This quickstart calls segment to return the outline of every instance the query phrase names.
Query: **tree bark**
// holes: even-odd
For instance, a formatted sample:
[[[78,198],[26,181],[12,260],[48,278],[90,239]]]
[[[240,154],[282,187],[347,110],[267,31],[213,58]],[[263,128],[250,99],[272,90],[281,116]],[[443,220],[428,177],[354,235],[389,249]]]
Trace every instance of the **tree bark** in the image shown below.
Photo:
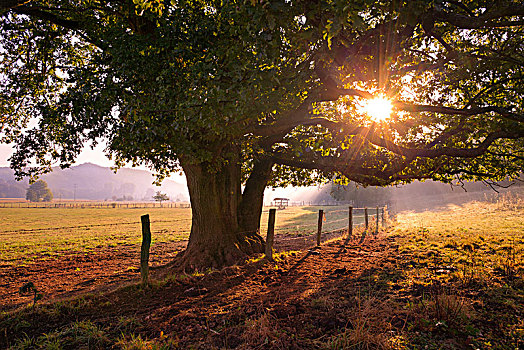
[[[241,198],[241,172],[238,160],[234,156],[218,170],[211,170],[208,164],[204,163],[194,164],[182,164],[184,171],[186,175],[192,210],[192,226],[188,244],[185,252],[176,259],[175,266],[182,270],[199,270],[207,268],[217,268],[242,262],[250,255],[264,252],[264,241],[257,232],[245,232],[240,229],[239,220],[239,206]]]
[[[252,171],[246,183],[242,196],[238,212],[239,218],[239,224],[241,232],[249,232],[254,233],[259,231],[261,216],[263,205],[264,191],[268,182],[271,178],[272,170],[274,163],[270,158],[262,158],[255,161]]]

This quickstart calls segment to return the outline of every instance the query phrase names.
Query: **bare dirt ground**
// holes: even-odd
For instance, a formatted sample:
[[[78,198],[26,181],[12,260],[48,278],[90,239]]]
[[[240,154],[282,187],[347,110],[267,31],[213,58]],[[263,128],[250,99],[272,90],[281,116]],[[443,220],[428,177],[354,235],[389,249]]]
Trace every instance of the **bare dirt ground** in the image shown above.
[[[0,265],[0,311],[11,310],[21,306],[26,305],[32,301],[32,296],[23,296],[19,294],[19,289],[25,282],[32,282],[43,296],[43,302],[58,300],[91,292],[108,291],[126,283],[138,281],[139,272],[140,246],[130,244],[111,248],[97,249],[88,253],[70,251],[56,258],[43,257],[31,263],[13,267],[8,265]],[[188,242],[173,242],[171,243],[158,243],[152,246],[150,252],[150,265],[154,269],[162,266],[170,261],[176,254],[184,249]],[[313,245],[314,236],[300,237],[293,235],[276,235],[275,251],[301,250]],[[324,234],[324,240],[339,236],[342,232]]]
[[[326,341],[343,327],[355,327],[366,307],[353,297],[362,291],[368,301],[376,301],[365,288],[374,282],[370,278],[377,270],[395,266],[395,245],[386,236],[369,237],[363,242],[357,239],[349,241],[337,240],[326,242],[322,247],[287,253],[279,257],[279,261],[272,263],[263,260],[201,275],[174,278],[161,287],[143,291],[135,285],[80,299],[78,308],[58,313],[37,313],[32,320],[33,325],[26,332],[29,337],[63,327],[73,320],[86,319],[98,325],[132,327],[133,333],[162,342],[168,333],[170,344],[177,348],[234,348],[240,345],[249,348],[302,349],[317,348],[319,339]],[[56,291],[60,288],[68,291],[56,294],[56,298],[84,293],[109,282],[115,284],[134,279],[137,273],[108,274],[103,271],[117,269],[125,265],[116,261],[132,258],[121,252],[107,255],[104,261],[99,260],[102,255],[81,261],[62,260],[40,270],[39,284],[43,291]],[[280,237],[281,246],[297,248],[311,242]],[[73,266],[79,266],[92,272],[70,283]],[[6,333],[1,345],[9,344],[10,335]],[[10,306],[22,301],[12,297]],[[397,319],[387,321],[401,324],[400,314]],[[347,311],[356,317],[349,320]],[[384,317],[374,311],[373,317]],[[336,305],[343,305],[344,312]]]
[[[140,247],[132,245],[100,249],[89,253],[69,252],[55,258],[36,259],[33,263],[15,267],[7,266],[0,267],[0,311],[9,310],[27,304],[32,300],[32,296],[20,296],[19,289],[25,282],[32,282],[43,296],[43,301],[53,301],[85,293],[113,289],[124,282],[134,281],[139,271]],[[163,243],[152,246],[151,255],[160,256],[167,260],[181,250],[185,244],[177,243],[167,244]],[[153,266],[159,264],[157,259],[153,258],[151,262]]]

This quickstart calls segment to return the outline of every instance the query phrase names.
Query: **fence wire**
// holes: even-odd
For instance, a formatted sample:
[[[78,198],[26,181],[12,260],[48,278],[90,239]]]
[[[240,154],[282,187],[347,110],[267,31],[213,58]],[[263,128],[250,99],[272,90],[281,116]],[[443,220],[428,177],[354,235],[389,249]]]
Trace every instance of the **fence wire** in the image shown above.
[[[277,210],[276,214],[275,231],[275,235],[298,236],[310,236],[315,235],[318,231],[318,206],[312,211],[308,211],[303,214],[296,217],[289,218],[285,210]],[[349,208],[344,206],[344,209],[334,209],[328,208],[324,210],[324,215],[322,219],[322,232],[327,233],[344,231],[347,232],[349,223]],[[356,228],[365,226],[365,212],[366,208],[353,208],[352,215],[353,228]],[[377,221],[376,208],[367,208],[368,212],[368,229],[375,230]],[[261,233],[264,237],[267,231],[267,217],[263,217],[261,223]],[[380,223],[381,214],[384,209],[383,207],[379,207],[380,212],[378,218]],[[289,223],[289,219],[297,221],[296,223]],[[269,210],[264,210],[264,214],[268,214]]]
[[[304,213],[289,212],[285,210],[277,210],[275,226],[275,234],[280,235],[287,235],[308,236],[316,234],[318,230],[318,207],[303,207]],[[0,236],[14,234],[33,234],[64,230],[89,230],[94,228],[115,227],[121,226],[125,227],[134,226],[140,231],[140,221],[137,216],[137,221],[127,222],[114,222],[95,224],[47,227],[30,229],[14,229],[6,231],[0,231]],[[347,231],[349,222],[349,211],[346,206],[342,209],[330,208],[325,209],[322,221],[322,232]],[[154,226],[156,224],[174,224],[172,229],[181,233],[190,231],[191,216],[189,214],[186,218],[169,220],[156,220],[152,219],[150,223]],[[365,215],[359,213],[365,211],[365,208],[353,208],[352,217],[353,227],[355,228],[365,224]],[[377,218],[374,208],[368,208],[368,222],[370,230],[375,227]],[[267,232],[267,215],[263,215],[261,219],[260,233],[265,236]],[[263,214],[267,214],[270,210],[263,210]],[[161,232],[156,230],[153,232]]]

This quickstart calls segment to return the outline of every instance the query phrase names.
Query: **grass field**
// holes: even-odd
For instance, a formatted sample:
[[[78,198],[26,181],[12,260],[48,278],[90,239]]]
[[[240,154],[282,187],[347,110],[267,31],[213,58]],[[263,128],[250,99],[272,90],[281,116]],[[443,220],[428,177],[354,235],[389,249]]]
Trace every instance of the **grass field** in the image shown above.
[[[0,259],[3,264],[18,263],[25,263],[46,257],[51,258],[66,252],[79,252],[84,253],[96,248],[112,247],[120,245],[139,245],[141,237],[140,215],[147,213],[142,209],[82,209],[76,208],[70,209],[0,208],[0,215],[3,219],[0,223]],[[169,209],[159,208],[148,208],[146,212],[150,214],[154,242],[164,242],[184,240],[188,238],[191,219],[190,209],[186,208]]]
[[[473,202],[462,206],[451,205],[445,210],[417,213],[409,212],[399,214],[392,236],[398,244],[399,260],[403,262],[397,267],[402,271],[402,278],[395,282],[400,291],[414,290],[416,297],[410,299],[407,306],[413,318],[407,324],[410,336],[409,343],[428,348],[462,348],[462,346],[443,345],[452,337],[463,338],[466,345],[476,349],[524,349],[524,201],[518,198],[508,199],[503,198],[496,203]]]
[[[393,232],[400,245],[400,253],[414,262],[414,266],[421,266],[426,269],[431,266],[436,270],[443,266],[453,266],[454,273],[450,274],[450,278],[458,278],[465,283],[472,281],[482,281],[488,284],[490,276],[499,275],[511,278],[518,273],[522,274],[524,267],[523,257],[524,251],[524,201],[508,202],[502,200],[495,204],[488,204],[474,201],[466,206],[458,206],[450,205],[447,211],[415,213],[402,213],[397,216],[397,226]]]
[[[177,274],[158,281],[148,290],[132,284],[110,293],[92,294],[54,303],[42,304],[0,314],[0,344],[13,349],[58,348],[186,349],[190,348],[301,349],[523,349],[524,343],[524,202],[517,198],[503,199],[495,203],[472,202],[461,206],[450,206],[433,211],[399,213],[392,227],[380,236],[346,242],[334,240],[324,245],[317,254],[294,252],[277,254],[274,264],[258,260],[244,266],[193,275]],[[277,212],[277,232],[283,234],[308,235],[315,232],[319,208],[294,207]],[[325,226],[345,227],[346,207],[331,207],[327,210]],[[165,211],[150,211],[152,221],[171,218],[177,211],[170,209]],[[122,210],[121,223],[131,222],[142,213],[134,210]],[[129,236],[139,239],[139,224]],[[108,215],[101,224],[111,221],[109,210]],[[77,223],[88,223],[78,216]],[[105,239],[112,244],[109,234]]]
[[[141,231],[140,216],[146,213],[150,215],[153,243],[172,242],[187,240],[189,235],[191,222],[191,208],[156,208],[138,209],[116,208],[0,208],[0,215],[3,219],[0,223],[0,260],[1,264],[27,263],[38,259],[53,258],[66,251],[84,253],[96,248],[114,247],[121,245],[139,245],[141,240]],[[310,235],[317,231],[318,210],[323,207],[291,207],[277,211],[276,234]],[[347,223],[347,207],[325,207],[326,217],[323,230],[328,231],[346,227]],[[261,233],[265,235],[267,228],[268,209],[264,209],[262,217]],[[363,223],[363,216],[355,216],[355,224]]]

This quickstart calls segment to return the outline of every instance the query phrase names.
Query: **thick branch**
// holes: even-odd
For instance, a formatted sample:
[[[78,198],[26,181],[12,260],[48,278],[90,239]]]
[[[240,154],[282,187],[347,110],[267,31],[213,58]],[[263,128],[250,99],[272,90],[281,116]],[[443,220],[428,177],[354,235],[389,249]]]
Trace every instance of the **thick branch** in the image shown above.
[[[316,102],[322,102],[335,101],[342,96],[355,96],[364,98],[368,99],[373,98],[372,94],[366,91],[355,89],[331,88],[321,91],[317,96],[313,95],[312,99]]]
[[[305,158],[298,159],[293,156],[280,153],[275,153],[272,158],[275,163],[292,167],[315,170],[319,170],[325,172],[337,172],[342,174],[349,179],[356,182],[370,185],[381,186],[397,181],[415,179],[430,178],[431,174],[422,176],[418,175],[400,175],[398,174],[409,165],[409,162],[401,161],[389,166],[388,170],[383,170],[375,168],[364,167],[362,160],[349,160],[346,158],[333,157]]]
[[[408,148],[396,145],[391,141],[377,137],[373,134],[369,134],[367,138],[368,141],[377,146],[385,148],[394,153],[414,159],[418,157],[423,158],[436,158],[442,156],[447,156],[465,158],[475,158],[485,153],[491,145],[494,142],[499,139],[517,139],[523,136],[521,133],[517,132],[498,131],[490,134],[478,145],[476,147],[468,148],[444,147],[434,149],[422,148]]]
[[[376,146],[385,148],[398,156],[389,161],[385,168],[374,166],[365,166],[366,159],[354,156],[353,147],[337,156],[321,156],[314,152],[303,154],[298,157],[293,154],[287,153],[285,149],[273,152],[272,158],[275,163],[294,167],[331,172],[339,172],[351,180],[374,185],[382,185],[398,181],[426,178],[431,178],[432,173],[426,171],[425,175],[415,174],[402,174],[404,170],[418,158],[439,158],[444,156],[458,158],[475,158],[487,153],[490,146],[498,139],[515,139],[522,136],[516,133],[501,131],[491,133],[478,146],[467,148],[444,147],[434,149],[424,148],[408,148],[397,145],[391,141],[377,137],[370,129],[360,135],[367,141]],[[459,131],[451,130],[440,135],[430,145],[436,144],[440,141],[450,137]],[[439,171],[440,165],[435,165],[433,172]]]
[[[340,128],[338,124],[323,118],[319,118],[318,115],[310,113],[310,106],[312,102],[334,101],[343,96],[357,96],[365,98],[371,98],[374,96],[366,91],[355,89],[343,89],[336,88],[327,90],[313,92],[309,98],[296,110],[277,116],[276,121],[271,124],[266,124],[258,126],[252,131],[254,135],[273,138],[277,137],[281,138],[298,126],[302,126],[315,125],[319,124],[328,128]]]
[[[28,6],[18,6],[13,9],[14,13],[23,14],[31,17],[35,17],[55,24],[68,29],[75,30],[81,29],[80,22],[72,20],[61,18],[56,15],[52,13],[48,12]]]
[[[0,13],[2,13],[11,9],[13,9],[24,5],[30,2],[30,0],[3,0],[1,1],[0,2]]]
[[[505,108],[492,106],[460,109],[451,107],[424,105],[417,105],[399,101],[393,102],[394,107],[400,110],[412,112],[428,112],[445,114],[450,115],[472,116],[492,112],[497,113],[507,119],[519,122],[524,122],[524,115],[511,112]]]
[[[524,5],[521,3],[511,2],[503,4],[499,2],[496,7],[494,5],[495,10],[486,11],[486,12],[479,16],[468,16],[457,13],[449,13],[442,11],[435,11],[434,14],[436,19],[449,23],[457,27],[465,29],[475,29],[489,27],[496,27],[520,25],[522,24],[522,20],[513,20],[497,21],[497,20],[509,17],[520,16],[524,16]]]

